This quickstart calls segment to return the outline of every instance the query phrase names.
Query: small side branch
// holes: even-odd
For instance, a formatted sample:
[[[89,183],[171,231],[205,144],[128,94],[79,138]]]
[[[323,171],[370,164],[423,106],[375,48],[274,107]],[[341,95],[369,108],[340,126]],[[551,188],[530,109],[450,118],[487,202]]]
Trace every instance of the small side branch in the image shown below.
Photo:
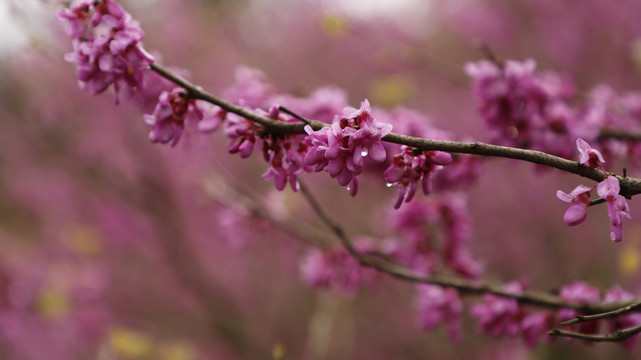
[[[475,294],[492,294],[502,297],[515,299],[520,303],[555,309],[565,308],[574,309],[586,313],[598,313],[610,311],[618,308],[623,304],[602,303],[582,304],[567,302],[557,296],[545,292],[529,291],[524,291],[518,294],[507,291],[500,285],[488,284],[480,282],[475,282],[460,278],[441,276],[432,276],[428,277],[415,274],[411,270],[379,258],[370,257],[357,251],[342,227],[327,214],[305,184],[300,182],[301,192],[317,215],[330,229],[348,251],[361,265],[372,268],[387,274],[395,278],[410,282],[430,284],[454,288],[462,293]]]
[[[618,342],[624,340],[640,333],[641,333],[641,325],[633,327],[618,330],[612,333],[604,334],[586,334],[577,332],[567,331],[559,329],[554,329],[548,332],[548,335],[552,336],[572,338],[586,340],[594,342]]]
[[[561,322],[561,326],[568,326],[584,322],[594,321],[600,319],[608,318],[617,317],[628,312],[634,311],[641,308],[641,301],[640,303],[636,303],[626,306],[617,309],[612,311],[590,315],[579,315],[575,318],[567,321]]]

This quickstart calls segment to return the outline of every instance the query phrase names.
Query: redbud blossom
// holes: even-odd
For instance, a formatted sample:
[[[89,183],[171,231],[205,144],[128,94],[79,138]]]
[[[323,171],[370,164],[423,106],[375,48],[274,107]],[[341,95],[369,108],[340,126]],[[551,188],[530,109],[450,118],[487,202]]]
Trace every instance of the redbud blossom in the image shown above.
[[[107,89],[110,85],[114,85],[115,103],[119,103],[119,93],[122,83],[132,92],[142,87],[143,73],[155,59],[142,47],[142,41],[144,34],[138,23],[119,4],[112,0],[94,1],[82,1],[72,3],[71,8],[59,11],[57,15],[60,20],[68,22],[66,33],[73,39],[73,52],[66,54],[65,59],[69,62],[76,64],[79,82],[79,86],[92,94],[98,94]],[[90,28],[87,24],[91,16]]]
[[[610,237],[612,241],[617,242],[622,240],[622,222],[623,218],[631,219],[629,206],[623,196],[619,195],[620,187],[618,179],[614,176],[610,176],[597,185],[597,193],[607,202],[608,212],[610,219]]]
[[[410,202],[414,196],[420,181],[424,195],[428,195],[432,192],[431,177],[433,173],[444,165],[449,165],[452,161],[452,157],[449,153],[438,151],[431,151],[415,154],[413,149],[407,146],[403,145],[400,153],[393,158],[389,168],[384,173],[384,177],[387,183],[397,185],[398,189],[394,208],[398,209],[403,202]]]
[[[305,163],[316,171],[326,170],[342,186],[347,186],[352,196],[356,195],[358,188],[358,176],[364,170],[364,158],[368,157],[375,162],[383,162],[386,158],[386,151],[380,139],[392,131],[392,125],[377,121],[371,116],[371,107],[368,100],[364,100],[359,110],[350,107],[343,109],[343,116],[335,118],[331,126],[315,132],[309,125],[304,128],[308,135],[306,139],[309,149],[304,159]]]
[[[361,266],[359,262],[343,247],[339,247],[328,251],[322,251],[315,248],[307,254],[300,265],[303,280],[310,286],[314,288],[330,288],[346,295],[353,294],[361,284],[373,282],[379,274],[372,269]],[[355,239],[354,245],[357,251],[364,254],[371,253],[373,248],[368,238]]]
[[[175,146],[179,140],[184,130],[186,121],[193,121],[197,122],[203,120],[210,124],[218,120],[219,112],[214,112],[210,106],[203,102],[190,98],[185,90],[181,88],[174,88],[171,92],[167,91],[162,92],[159,97],[159,101],[152,114],[144,114],[145,123],[153,127],[148,136],[151,142],[168,143],[172,146]]]
[[[587,283],[577,281],[569,285],[562,287],[560,291],[560,296],[564,301],[578,303],[592,303],[600,301],[600,294],[598,289],[587,284]],[[575,318],[579,313],[573,309],[563,309],[559,311],[559,319],[562,321],[566,321]],[[580,332],[585,333],[595,333],[598,326],[598,321],[593,321],[589,322],[585,322],[580,325]]]
[[[572,192],[568,194],[561,191],[557,191],[557,197],[563,201],[572,204],[565,213],[564,218],[565,225],[574,226],[583,222],[587,216],[587,209],[590,203],[590,191],[593,189],[584,185],[578,185]]]
[[[567,144],[586,128],[585,124],[578,124],[577,112],[566,104],[573,92],[573,86],[561,75],[550,73],[535,73],[536,63],[531,59],[521,62],[510,60],[501,65],[487,60],[466,64],[465,72],[474,79],[474,92],[476,96],[480,114],[490,131],[490,141],[503,145],[536,149],[564,157],[571,156],[573,149]]]
[[[631,312],[624,315],[608,319],[608,329],[612,332],[641,325],[641,314],[637,312]],[[603,301],[610,303],[634,301],[635,297],[633,294],[621,288],[619,285],[615,285],[605,293]],[[623,341],[624,345],[629,348],[634,348],[638,343],[638,335],[636,335]]]
[[[311,171],[311,168],[304,163],[304,156],[306,155],[308,146],[305,140],[304,136],[288,134],[268,134],[263,137],[262,147],[264,160],[269,163],[269,167],[261,177],[266,180],[273,179],[277,190],[282,191],[289,180],[291,188],[295,191],[299,190],[297,178],[300,173],[304,171]],[[296,121],[292,118],[285,118],[281,116],[278,105],[273,105],[267,114],[262,111],[256,111],[275,120],[288,121]]]
[[[478,326],[480,331],[495,336],[506,335],[515,336],[519,331],[522,314],[518,302],[514,299],[505,298],[490,294],[483,295],[483,302],[474,304],[471,309],[471,314],[478,318],[479,322]],[[519,282],[513,282],[505,285],[505,289],[511,293],[518,294],[522,292],[524,288],[523,284]]]
[[[430,331],[443,324],[447,327],[449,338],[453,341],[459,340],[460,336],[460,321],[464,307],[456,289],[450,288],[445,288],[435,285],[421,285],[417,287],[418,293],[416,301],[416,305],[418,309],[418,322],[420,327],[425,330]]]
[[[550,342],[551,338],[548,334],[548,331],[555,326],[554,317],[552,314],[545,312],[538,312],[525,316],[522,320],[520,325],[523,338],[527,345],[531,348],[535,348],[539,340],[543,339]]]
[[[584,140],[577,137],[576,144],[580,154],[579,163],[589,166],[593,168],[600,168],[605,161],[602,155],[599,151],[594,149]]]

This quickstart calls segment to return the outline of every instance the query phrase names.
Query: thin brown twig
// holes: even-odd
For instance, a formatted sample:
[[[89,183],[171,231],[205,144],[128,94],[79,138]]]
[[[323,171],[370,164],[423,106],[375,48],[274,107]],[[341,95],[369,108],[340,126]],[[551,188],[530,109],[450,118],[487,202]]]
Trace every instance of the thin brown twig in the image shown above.
[[[280,105],[279,108],[279,110],[284,112],[305,123],[306,124],[311,126],[311,124],[310,120],[298,114],[284,106]]]
[[[626,339],[637,334],[641,333],[641,325],[633,327],[618,330],[611,333],[603,334],[588,334],[576,332],[568,331],[560,329],[554,329],[549,331],[548,335],[552,336],[573,338],[586,340],[594,342],[618,342]]]
[[[598,135],[597,140],[601,140],[612,139],[630,141],[641,141],[641,133],[632,133],[628,131],[620,131],[607,129],[603,129]]]
[[[607,312],[599,313],[591,315],[578,315],[573,319],[562,322],[561,323],[562,326],[568,326],[584,322],[587,322],[596,320],[606,318],[616,317],[628,312],[634,311],[641,308],[641,302],[618,308],[615,310]]]
[[[406,268],[378,258],[373,258],[359,252],[355,248],[343,228],[327,214],[306,186],[301,181],[300,186],[301,191],[317,215],[331,230],[338,238],[351,255],[363,265],[377,270],[399,279],[411,282],[430,284],[454,288],[462,293],[475,294],[492,294],[502,297],[514,299],[521,303],[555,309],[564,308],[574,309],[586,313],[599,313],[613,310],[628,304],[602,302],[586,304],[567,302],[557,296],[545,292],[527,291],[520,293],[514,293],[507,291],[500,285],[475,282],[460,278],[443,276],[433,276],[427,277],[416,274]]]

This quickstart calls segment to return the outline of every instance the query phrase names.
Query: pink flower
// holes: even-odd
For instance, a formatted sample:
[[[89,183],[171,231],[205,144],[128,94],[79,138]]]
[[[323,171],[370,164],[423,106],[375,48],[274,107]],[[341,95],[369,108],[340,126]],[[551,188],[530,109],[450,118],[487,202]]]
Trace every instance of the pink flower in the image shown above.
[[[483,302],[473,305],[471,309],[471,314],[478,318],[479,322],[478,326],[480,331],[495,336],[507,335],[514,336],[518,333],[522,316],[522,313],[516,300],[497,296],[495,295],[487,294],[483,296]],[[524,288],[523,284],[519,282],[512,282],[505,286],[507,291],[517,294],[522,292]]]
[[[275,186],[277,190],[282,191],[289,180],[291,188],[295,191],[299,190],[297,178],[300,173],[304,171],[311,171],[311,167],[307,166],[304,162],[304,156],[306,155],[308,147],[304,137],[299,135],[287,135],[277,134],[273,136],[266,135],[263,140],[263,153],[264,159],[270,164],[267,170],[262,176],[263,179],[274,179]],[[263,115],[282,121],[294,121],[294,119],[281,117],[278,105],[273,105],[268,112]],[[256,111],[262,114],[262,111]]]
[[[139,25],[119,4],[111,0],[101,2],[85,1],[75,1],[70,8],[59,11],[57,15],[60,20],[68,22],[67,33],[73,40],[73,52],[66,54],[65,59],[69,62],[76,64],[80,87],[92,94],[98,94],[107,89],[110,85],[114,85],[115,100],[118,104],[120,87],[124,84],[132,92],[139,90],[142,86],[143,73],[155,59],[142,47],[142,41],[144,34]]]
[[[368,101],[364,99],[360,109],[345,108],[341,117],[336,117],[330,127],[326,127],[318,131],[314,131],[309,125],[304,128],[307,133],[306,141],[309,148],[304,160],[306,165],[310,166],[316,171],[326,170],[332,178],[336,178],[341,187],[346,185],[352,196],[356,195],[358,188],[358,177],[364,169],[364,159],[368,157],[375,162],[383,162],[386,158],[386,152],[381,140],[383,136],[391,132],[392,128],[390,124],[377,121],[371,116],[371,107]]]
[[[590,146],[587,142],[580,138],[577,138],[576,143],[578,149],[580,154],[579,163],[589,166],[593,168],[601,168],[603,163],[606,163],[602,155],[599,151],[592,148]]]
[[[394,208],[398,210],[403,202],[410,202],[414,196],[420,181],[424,195],[428,195],[432,192],[431,179],[432,174],[444,165],[449,165],[452,161],[452,157],[449,153],[438,151],[427,151],[416,154],[412,148],[402,145],[400,154],[394,156],[390,165],[384,173],[384,177],[388,184],[394,184],[398,186],[397,195]]]
[[[633,312],[620,316],[608,319],[608,327],[611,332],[641,325],[641,314],[637,312]],[[604,298],[604,302],[625,302],[634,300],[635,296],[622,288],[617,284],[605,293]],[[626,347],[631,348],[636,347],[638,340],[638,336],[636,335],[623,341],[623,343]]]
[[[565,213],[564,218],[565,225],[574,226],[583,222],[587,216],[587,209],[590,203],[590,191],[593,189],[583,185],[578,185],[572,192],[568,194],[561,191],[557,191],[557,197],[563,201],[572,204]]]
[[[374,270],[364,267],[343,247],[339,247],[328,251],[323,251],[316,249],[309,252],[304,258],[300,266],[303,279],[308,285],[314,288],[329,288],[348,295],[354,293],[362,283],[369,283],[375,280],[378,275]],[[361,253],[367,253],[373,251],[369,238],[361,238],[355,240],[355,248]]]
[[[539,340],[543,338],[547,341],[550,341],[550,336],[547,335],[548,331],[554,326],[554,317],[552,314],[545,312],[538,312],[536,313],[530,314],[523,318],[520,325],[523,338],[527,345],[531,348],[535,348]]]
[[[610,176],[597,185],[597,193],[607,202],[608,210],[608,214],[610,218],[610,236],[611,240],[617,242],[622,240],[622,222],[623,218],[631,219],[629,212],[630,210],[625,198],[619,194],[620,186],[618,179],[614,176]]]
[[[185,128],[185,121],[194,121],[198,122],[202,120],[211,122],[210,118],[215,118],[219,116],[218,111],[210,115],[210,107],[206,107],[205,103],[196,102],[197,100],[189,98],[185,90],[181,88],[174,88],[171,92],[165,91],[160,94],[159,101],[152,114],[144,114],[144,121],[153,128],[148,135],[151,142],[170,143],[171,146],[175,146],[179,140]]]
[[[460,321],[464,306],[456,290],[452,288],[445,288],[435,285],[421,285],[417,287],[418,293],[416,301],[416,305],[418,309],[418,322],[420,327],[425,330],[430,331],[444,323],[447,327],[449,336],[452,341],[457,341],[460,337]]]
[[[91,16],[91,12],[95,9],[94,4],[95,0],[82,0],[78,1],[75,1],[71,4],[70,9],[62,9],[56,13],[57,18],[62,21],[67,21],[66,34],[70,37],[76,39],[83,37],[87,30],[87,22]]]
[[[583,303],[589,303],[598,302],[600,299],[600,294],[598,289],[583,282],[578,281],[562,287],[560,291],[560,295],[563,300],[568,302]],[[598,326],[598,321],[584,322],[580,326],[580,332],[585,333],[595,333]],[[571,309],[563,309],[559,311],[559,319],[562,321],[570,320],[576,317],[578,311]]]

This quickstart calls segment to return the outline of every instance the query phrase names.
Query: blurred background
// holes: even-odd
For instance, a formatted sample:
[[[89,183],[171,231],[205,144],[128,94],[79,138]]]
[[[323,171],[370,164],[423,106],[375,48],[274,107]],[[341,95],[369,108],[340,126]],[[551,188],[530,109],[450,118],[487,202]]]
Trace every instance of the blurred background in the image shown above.
[[[224,135],[188,132],[175,148],[151,144],[141,114],[152,110],[156,99],[135,98],[115,107],[111,92],[94,97],[78,89],[74,67],[62,58],[72,47],[54,13],[66,4],[58,1],[0,0],[0,359],[151,359],[174,360],[217,359],[562,359],[639,358],[639,350],[625,351],[620,345],[559,341],[529,349],[519,340],[494,338],[477,333],[475,322],[466,317],[461,342],[452,344],[443,329],[423,333],[416,324],[413,286],[387,278],[349,295],[310,289],[300,277],[301,256],[309,249],[306,239],[255,214],[258,208],[327,242],[335,242],[299,195],[288,189],[280,193],[260,177],[267,165],[260,159],[243,160],[227,153]],[[539,69],[559,72],[572,78],[580,95],[602,82],[619,92],[635,91],[641,83],[641,1],[627,0],[621,2],[550,0],[429,0],[305,0],[121,0],[146,32],[145,46],[166,64],[182,68],[191,80],[216,94],[232,86],[238,65],[260,69],[275,92],[305,96],[328,84],[345,90],[350,105],[357,107],[364,98],[383,110],[401,106],[420,111],[455,138],[484,140],[485,133],[462,65],[485,57],[479,46],[486,43],[500,59],[535,59]],[[630,201],[633,219],[626,224],[623,243],[609,242],[606,210],[590,211],[589,222],[570,229],[561,222],[566,206],[554,196],[558,189],[568,192],[584,180],[513,161],[493,158],[484,162],[482,175],[467,197],[473,224],[470,249],[485,265],[487,279],[505,282],[525,278],[533,289],[554,290],[579,278],[605,290],[618,283],[638,295],[641,231],[638,198]],[[325,175],[305,174],[315,194],[352,235],[387,236],[384,224],[392,209],[394,190],[386,188],[381,176],[364,176],[356,199]],[[608,164],[611,171],[630,164]]]

